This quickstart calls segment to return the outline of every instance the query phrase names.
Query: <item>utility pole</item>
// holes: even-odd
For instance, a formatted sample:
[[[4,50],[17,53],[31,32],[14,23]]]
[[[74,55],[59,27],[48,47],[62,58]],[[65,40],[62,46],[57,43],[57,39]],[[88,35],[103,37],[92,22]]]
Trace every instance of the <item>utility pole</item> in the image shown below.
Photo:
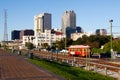
[[[65,50],[68,50],[66,49],[67,47],[67,40],[66,29],[65,30]]]
[[[110,24],[110,28],[111,40],[110,39],[111,43],[111,50],[110,48],[111,55],[111,59],[113,56],[113,50],[112,39],[113,35],[112,37],[112,24],[113,20],[111,20],[113,19],[109,20]]]

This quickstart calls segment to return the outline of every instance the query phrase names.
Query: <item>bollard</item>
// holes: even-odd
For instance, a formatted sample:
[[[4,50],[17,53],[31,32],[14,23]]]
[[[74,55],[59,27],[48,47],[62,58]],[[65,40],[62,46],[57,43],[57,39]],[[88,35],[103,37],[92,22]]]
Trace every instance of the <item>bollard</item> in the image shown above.
[[[103,74],[107,75],[107,67],[105,67],[105,73]]]
[[[96,72],[96,65],[94,65],[94,72]]]
[[[88,65],[87,70],[90,70],[90,65]]]
[[[88,68],[88,64],[86,62],[86,71]]]
[[[29,53],[28,55],[30,59],[33,59],[33,53]]]
[[[18,55],[21,55],[21,51],[19,49],[18,51]]]
[[[74,66],[74,61],[72,61],[72,66]]]
[[[14,53],[14,49],[12,49],[12,53]]]
[[[51,60],[53,60],[53,53],[51,53]]]
[[[79,67],[79,65],[77,61],[75,66],[78,67]]]
[[[120,69],[118,72],[118,80],[120,80]]]
[[[76,62],[76,58],[74,56],[74,62]]]
[[[101,58],[101,55],[99,53],[99,58]]]
[[[64,59],[62,59],[62,62],[64,62]]]
[[[69,64],[69,60],[67,60],[68,65]]]

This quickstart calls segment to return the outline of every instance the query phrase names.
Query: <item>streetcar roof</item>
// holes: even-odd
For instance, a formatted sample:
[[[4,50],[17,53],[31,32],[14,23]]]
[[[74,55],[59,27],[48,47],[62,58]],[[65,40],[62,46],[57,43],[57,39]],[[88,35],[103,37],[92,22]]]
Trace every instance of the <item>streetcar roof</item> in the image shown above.
[[[72,45],[68,48],[90,48],[90,46],[86,45]]]

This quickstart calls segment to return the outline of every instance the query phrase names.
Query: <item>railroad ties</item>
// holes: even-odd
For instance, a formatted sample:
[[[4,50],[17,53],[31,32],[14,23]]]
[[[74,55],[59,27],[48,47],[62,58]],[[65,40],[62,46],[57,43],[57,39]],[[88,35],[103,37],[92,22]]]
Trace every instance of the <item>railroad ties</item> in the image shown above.
[[[71,57],[67,55],[53,53],[51,52],[34,51],[32,51],[35,57],[36,56],[40,58],[45,59],[52,61],[58,61],[69,65],[78,67],[89,70],[95,72],[108,76],[110,76],[118,79],[119,80],[120,80],[119,75],[120,77],[120,64],[118,64],[114,63],[109,60],[103,59],[87,58],[75,57]],[[118,62],[116,63],[120,63],[120,62]]]

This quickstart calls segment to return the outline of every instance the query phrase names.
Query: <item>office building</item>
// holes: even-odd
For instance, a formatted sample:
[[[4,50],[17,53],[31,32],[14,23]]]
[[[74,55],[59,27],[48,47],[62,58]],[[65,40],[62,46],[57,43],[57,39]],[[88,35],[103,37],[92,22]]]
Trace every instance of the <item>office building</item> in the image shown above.
[[[66,30],[66,37],[69,38],[71,37],[71,34],[76,33],[83,33],[83,29],[80,27],[73,28],[71,27],[67,27]]]
[[[96,35],[107,35],[107,33],[106,29],[97,29],[96,31]]]
[[[51,29],[51,24],[52,26],[51,22],[52,22],[51,18],[51,14],[47,13],[43,13],[41,14],[40,14],[36,16],[34,16],[34,28],[35,36],[37,36],[39,34],[44,32],[46,28],[47,29]]]
[[[25,30],[21,30],[20,33],[20,40],[24,39],[23,38],[23,36],[34,36],[34,31],[30,29],[31,30],[27,29]]]
[[[76,15],[74,11],[72,10],[68,11],[65,11],[63,15],[62,16],[62,30],[63,34],[67,34],[65,33],[66,31],[67,26],[68,27],[75,28],[76,26]]]
[[[11,40],[16,40],[20,39],[20,30],[13,30],[11,33]]]

